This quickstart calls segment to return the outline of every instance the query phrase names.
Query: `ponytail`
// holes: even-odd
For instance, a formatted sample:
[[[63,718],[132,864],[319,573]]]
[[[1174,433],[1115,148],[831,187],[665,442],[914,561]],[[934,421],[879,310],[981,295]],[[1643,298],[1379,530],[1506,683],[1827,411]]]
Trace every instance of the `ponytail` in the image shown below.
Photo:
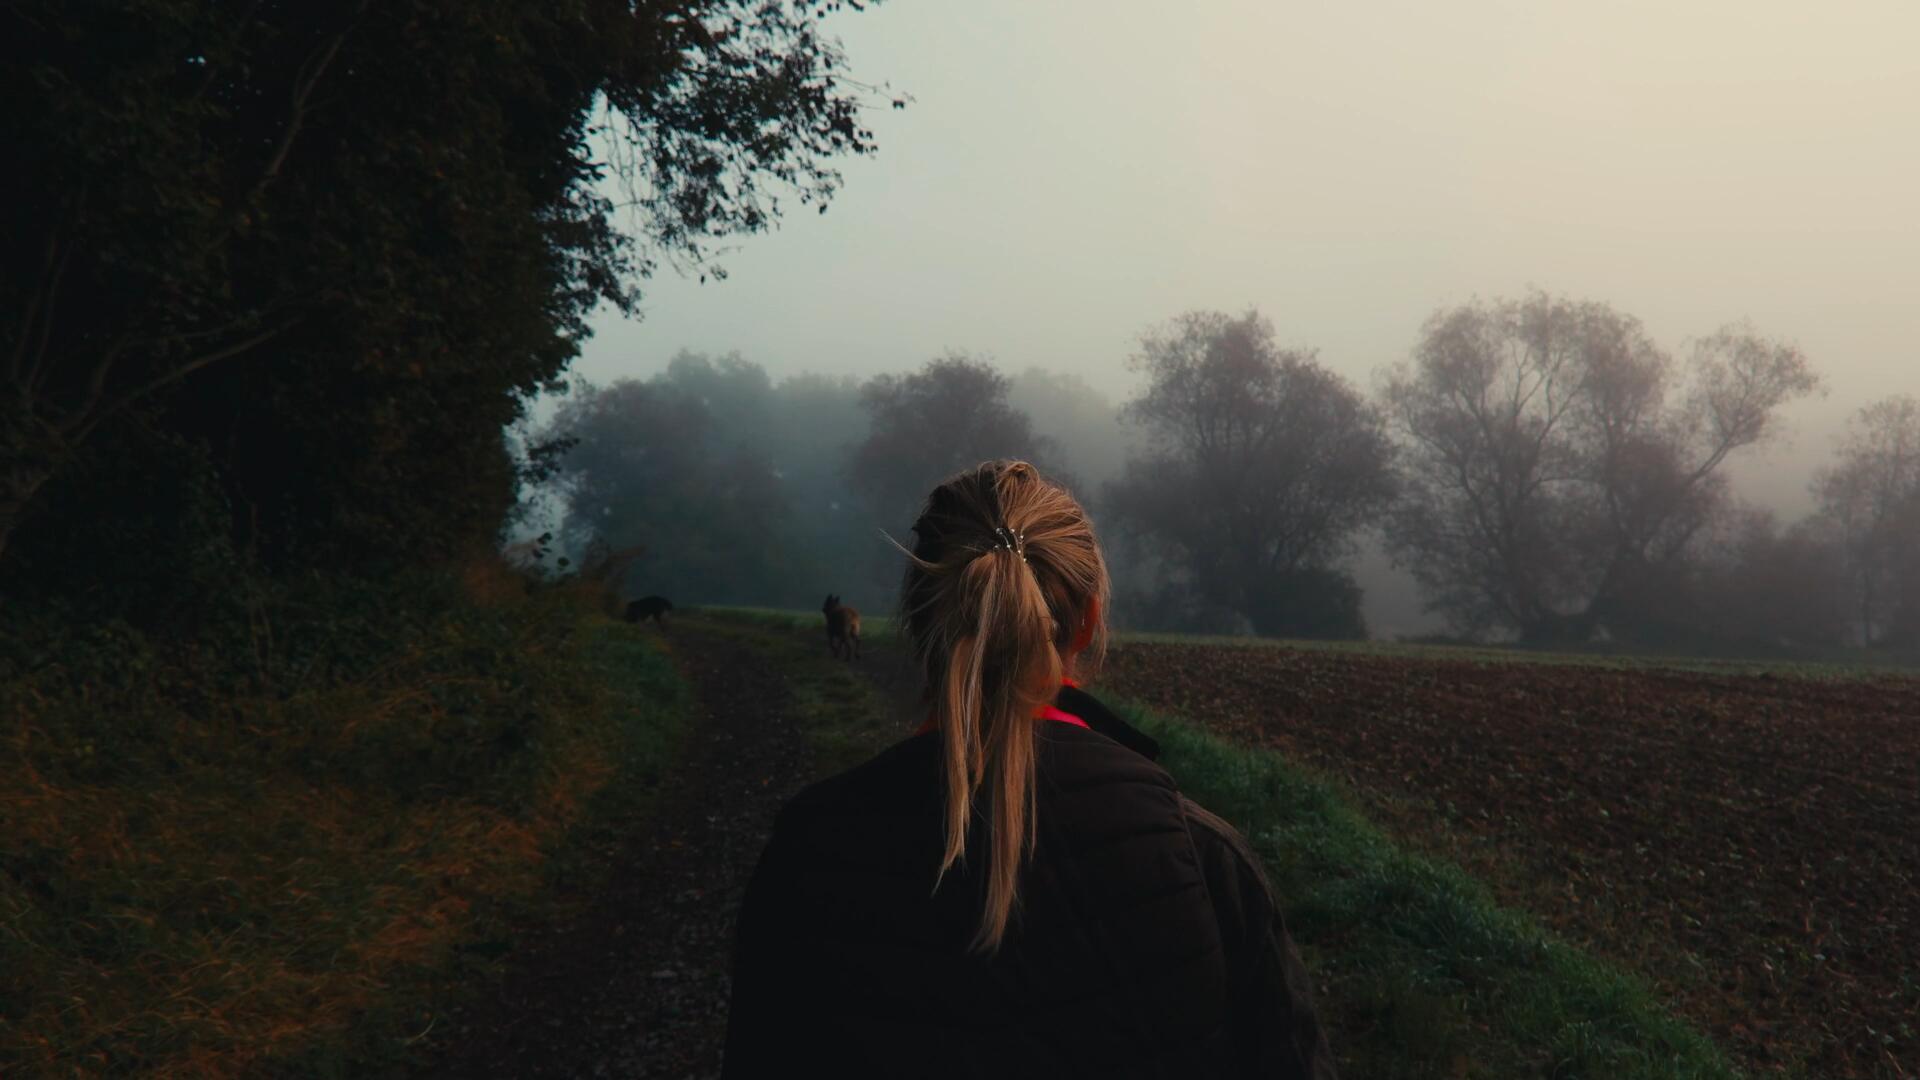
[[[1104,609],[1106,577],[1086,516],[1072,497],[1024,462],[990,463],[952,479],[935,490],[914,529],[918,537],[903,591],[904,620],[925,676],[943,756],[945,845],[938,874],[966,858],[971,822],[977,813],[985,825],[984,907],[971,947],[990,954],[1003,944],[1016,907],[1020,872],[1035,845],[1036,713],[1051,701],[1066,672],[1061,650],[1089,612]]]

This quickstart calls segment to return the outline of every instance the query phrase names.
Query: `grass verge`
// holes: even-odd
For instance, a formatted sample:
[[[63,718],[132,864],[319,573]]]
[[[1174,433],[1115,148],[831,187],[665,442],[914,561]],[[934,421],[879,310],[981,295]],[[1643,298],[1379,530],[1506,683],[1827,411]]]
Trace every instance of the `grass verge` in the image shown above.
[[[261,632],[261,612],[238,650],[213,639],[157,643],[126,627],[38,627],[0,643],[0,1013],[0,1075],[367,1076],[395,1070],[417,1050],[451,995],[480,984],[500,953],[503,928],[546,895],[554,876],[592,871],[577,851],[609,800],[645,799],[646,783],[609,785],[610,778],[664,769],[677,749],[687,694],[666,656],[637,630],[611,625],[560,593],[529,596],[517,585],[478,601],[444,580],[412,594],[350,586],[287,601],[278,636]]]
[[[1452,866],[1403,851],[1365,819],[1336,785],[1265,751],[1242,748],[1178,721],[1128,708],[1131,719],[1162,742],[1162,762],[1191,796],[1237,824],[1254,842],[1286,904],[1291,931],[1322,988],[1320,1004],[1345,1074],[1378,1078],[1552,1077],[1621,1080],[1732,1078],[1740,1075],[1711,1042],[1671,1015],[1643,983],[1553,938],[1522,914],[1498,907],[1487,888]]]

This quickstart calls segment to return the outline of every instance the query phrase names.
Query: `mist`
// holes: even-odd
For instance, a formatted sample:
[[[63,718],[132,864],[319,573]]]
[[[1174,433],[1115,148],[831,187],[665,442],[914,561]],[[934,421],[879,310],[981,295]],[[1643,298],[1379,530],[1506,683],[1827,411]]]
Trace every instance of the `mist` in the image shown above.
[[[1177,1072],[1188,1054],[1358,1075],[1915,1075],[1920,779],[1920,139],[1920,9],[1910,4],[1622,4],[844,0],[334,5],[21,1],[0,6],[0,142],[12,149],[0,204],[0,651],[0,1073],[10,1075],[736,1075],[808,1064],[1013,1075],[1052,1059]],[[959,983],[879,999],[887,956]],[[1023,987],[1070,990],[1042,1031]],[[926,1059],[927,1032],[961,1033],[964,1052]],[[1207,961],[1123,986],[1176,953]]]
[[[907,369],[950,349],[991,357],[1009,375],[1034,367],[1083,380],[1117,406],[1140,386],[1125,364],[1144,329],[1187,309],[1261,309],[1287,345],[1314,349],[1326,366],[1364,389],[1412,348],[1423,323],[1437,308],[1533,288],[1614,305],[1671,349],[1739,318],[1801,347],[1825,381],[1824,393],[1784,409],[1782,434],[1728,464],[1738,494],[1792,518],[1812,507],[1807,487],[1852,412],[1888,394],[1920,392],[1920,321],[1912,306],[1920,144],[1899,134],[1920,129],[1920,73],[1908,56],[1920,13],[1895,3],[1850,6],[1846,19],[1787,4],[1616,5],[1575,11],[1508,3],[1460,6],[1215,3],[1172,14],[1150,5],[893,2],[839,22],[848,57],[911,105],[869,110],[882,152],[845,165],[845,187],[829,213],[791,215],[776,234],[747,238],[717,258],[726,280],[665,272],[650,282],[639,320],[602,313],[574,370],[597,383],[656,373],[678,349],[745,355],[777,378],[802,372],[863,377]],[[1420,629],[1408,581],[1375,552],[1359,563],[1375,623]]]

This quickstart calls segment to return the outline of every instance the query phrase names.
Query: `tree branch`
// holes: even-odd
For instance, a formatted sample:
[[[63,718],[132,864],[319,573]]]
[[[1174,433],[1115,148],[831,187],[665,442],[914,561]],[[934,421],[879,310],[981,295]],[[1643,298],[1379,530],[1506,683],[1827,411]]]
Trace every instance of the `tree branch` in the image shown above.
[[[255,198],[277,177],[304,123],[310,98],[346,40],[371,6],[372,0],[364,0],[353,19],[323,47],[305,61],[296,77],[291,110],[286,128],[253,192]]]
[[[86,418],[84,413],[76,415],[73,442],[84,440],[101,423],[138,400],[207,366],[249,351],[291,328],[296,323],[289,321],[262,331],[243,339],[190,360],[137,387],[127,390],[96,410],[91,418]]]
[[[71,247],[62,252],[54,268],[45,296],[45,308],[40,317],[39,342],[27,367],[25,383],[29,393],[38,388],[46,368],[45,362],[50,340],[60,286],[71,260]],[[28,332],[23,330],[23,342]]]
[[[40,306],[49,288],[49,282],[57,277],[56,265],[59,260],[58,233],[57,229],[49,231],[41,278],[27,302],[19,324],[19,336],[15,343],[9,363],[11,378],[17,384],[21,384],[28,342],[33,336],[33,331]]]
[[[30,395],[40,380],[49,343],[59,287],[72,258],[72,245],[60,243],[60,224],[56,223],[49,231],[41,281],[36,287],[20,325],[20,335],[10,362],[10,373],[14,382]],[[84,211],[89,186],[82,181],[76,196],[65,214],[65,224],[72,226]],[[32,337],[36,316],[40,326],[39,342],[30,365],[26,361],[27,344]]]

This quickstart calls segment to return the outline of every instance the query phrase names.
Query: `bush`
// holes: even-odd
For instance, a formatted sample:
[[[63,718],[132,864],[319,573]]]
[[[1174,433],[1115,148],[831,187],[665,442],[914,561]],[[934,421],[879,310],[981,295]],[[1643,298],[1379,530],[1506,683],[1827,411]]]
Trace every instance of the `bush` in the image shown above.
[[[1366,640],[1368,633],[1362,610],[1362,590],[1349,573],[1320,567],[1306,567],[1247,584],[1247,614],[1258,635],[1269,637],[1353,640]]]
[[[70,621],[123,620],[148,629],[193,632],[201,620],[235,616],[242,562],[232,543],[232,513],[204,446],[136,424],[123,424],[105,431],[78,455],[68,471],[47,487],[31,515],[14,533],[0,566],[0,591],[13,618],[24,610],[58,606]]]

